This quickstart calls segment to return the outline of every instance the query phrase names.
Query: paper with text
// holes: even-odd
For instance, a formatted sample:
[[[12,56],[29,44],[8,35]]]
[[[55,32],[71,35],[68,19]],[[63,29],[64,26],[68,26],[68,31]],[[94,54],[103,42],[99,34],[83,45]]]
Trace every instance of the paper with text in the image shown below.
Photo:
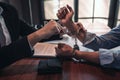
[[[37,43],[34,47],[34,55],[32,56],[43,57],[56,57],[55,46],[56,48],[57,44],[43,43]]]

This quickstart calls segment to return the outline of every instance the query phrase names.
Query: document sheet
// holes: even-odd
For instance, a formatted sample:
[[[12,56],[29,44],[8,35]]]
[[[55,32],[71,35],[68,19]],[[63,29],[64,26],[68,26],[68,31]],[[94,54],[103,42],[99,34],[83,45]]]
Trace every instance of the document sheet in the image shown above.
[[[73,49],[73,47],[75,43],[75,39],[74,38],[67,35],[64,35],[62,40],[55,40],[42,43],[37,43],[34,47],[34,55],[32,56],[39,57],[49,57],[47,58],[52,57],[56,57],[55,47],[57,47],[57,44],[60,43],[64,43],[71,46]],[[83,44],[78,40],[77,41],[78,43],[77,44],[79,45],[80,51],[82,51],[93,52],[94,50],[87,48],[81,45]]]
[[[56,57],[55,47],[57,47],[57,44],[43,43],[37,43],[34,47],[34,55],[32,56],[41,57]]]

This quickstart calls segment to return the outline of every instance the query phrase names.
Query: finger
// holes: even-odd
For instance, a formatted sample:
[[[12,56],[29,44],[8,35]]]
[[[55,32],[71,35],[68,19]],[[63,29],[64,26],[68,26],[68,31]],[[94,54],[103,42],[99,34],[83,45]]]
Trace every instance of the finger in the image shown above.
[[[60,14],[61,18],[65,18],[65,7],[62,7],[62,9],[61,7],[59,11],[58,9],[58,13]]]
[[[64,9],[65,14],[66,13],[67,14],[69,12],[66,6]]]
[[[72,8],[72,6],[71,8],[68,4],[67,6],[68,10],[73,13],[74,12]]]
[[[62,17],[60,13],[57,13],[57,17],[60,19],[62,19]]]
[[[79,22],[77,22],[77,24],[79,27],[83,27],[83,25]]]
[[[65,44],[63,43],[58,43],[58,47],[59,49],[63,48]]]
[[[65,18],[68,12],[68,9],[65,7],[63,7],[63,11],[62,12],[63,18]]]
[[[62,17],[61,10],[62,9],[58,10],[57,16],[59,16],[57,17],[61,19]]]
[[[65,10],[67,10],[64,6],[62,13],[62,17],[65,18],[68,11]]]
[[[59,51],[58,47],[55,47],[56,54],[57,53],[59,53]]]
[[[55,50],[57,55],[61,55],[62,52],[61,51],[58,47],[55,47]]]
[[[77,24],[80,29],[81,30],[86,31],[86,30],[80,22],[78,23]]]
[[[62,15],[63,9],[64,8],[60,8],[58,11],[57,15],[59,19],[62,19],[63,17],[63,13]]]
[[[62,8],[60,13],[62,18],[64,19],[66,15],[65,7]]]

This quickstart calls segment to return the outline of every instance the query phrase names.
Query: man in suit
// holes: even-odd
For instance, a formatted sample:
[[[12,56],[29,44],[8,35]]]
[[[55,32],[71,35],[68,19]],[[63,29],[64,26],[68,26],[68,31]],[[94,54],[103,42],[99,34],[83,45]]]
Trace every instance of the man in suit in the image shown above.
[[[55,21],[51,21],[46,24],[43,28],[36,31],[33,27],[29,27],[31,26],[25,23],[25,22],[20,19],[19,20],[18,14],[15,8],[12,6],[8,4],[0,2],[0,27],[2,27],[4,36],[5,36],[6,40],[5,39],[5,44],[3,44],[2,40],[0,42],[1,42],[0,47],[0,69],[5,67],[16,61],[26,57],[29,57],[33,55],[33,51],[32,49],[35,44],[39,41],[43,39],[49,38],[50,37],[54,34],[58,33],[56,27],[56,23]],[[0,36],[1,39],[2,39],[2,36]]]

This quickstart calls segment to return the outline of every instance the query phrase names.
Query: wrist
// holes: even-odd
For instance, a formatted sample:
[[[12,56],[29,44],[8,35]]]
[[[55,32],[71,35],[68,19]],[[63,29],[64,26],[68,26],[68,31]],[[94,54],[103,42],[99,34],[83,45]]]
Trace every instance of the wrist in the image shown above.
[[[32,33],[27,36],[28,41],[32,47],[38,42],[38,37],[35,32]]]
[[[87,32],[85,31],[86,32],[81,31],[81,28],[78,28],[76,34],[77,38],[83,43],[86,37]]]
[[[73,27],[74,22],[71,20],[69,22],[68,20],[65,24],[66,27]]]
[[[77,29],[77,28],[76,24],[72,21],[70,21],[66,26],[73,36],[74,34],[75,36]]]
[[[73,47],[72,55],[75,59],[77,57],[76,52],[77,54],[77,50],[74,48]]]

